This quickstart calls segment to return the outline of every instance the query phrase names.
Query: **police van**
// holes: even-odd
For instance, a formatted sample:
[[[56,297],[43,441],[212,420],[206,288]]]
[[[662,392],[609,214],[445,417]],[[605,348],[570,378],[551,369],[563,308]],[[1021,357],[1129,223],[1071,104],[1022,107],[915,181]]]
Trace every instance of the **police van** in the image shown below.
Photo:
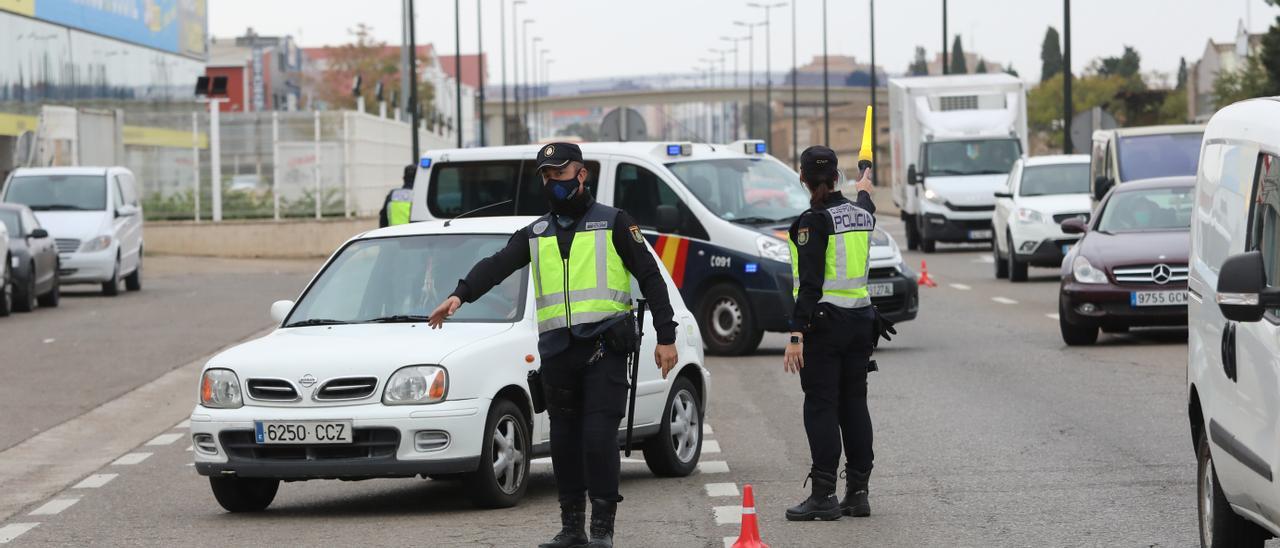
[[[708,352],[737,356],[755,351],[765,331],[786,332],[794,298],[786,229],[808,205],[808,195],[793,170],[766,153],[764,141],[750,140],[726,144],[643,142],[581,143],[581,149],[589,176],[585,184],[597,201],[625,210],[637,221],[699,323]],[[512,146],[431,151],[421,157],[414,190],[411,220],[418,221],[468,216],[542,215],[548,211],[533,158],[542,145]],[[915,318],[919,297],[913,273],[904,266],[897,244],[882,230],[873,235],[868,289],[881,312],[895,322]]]

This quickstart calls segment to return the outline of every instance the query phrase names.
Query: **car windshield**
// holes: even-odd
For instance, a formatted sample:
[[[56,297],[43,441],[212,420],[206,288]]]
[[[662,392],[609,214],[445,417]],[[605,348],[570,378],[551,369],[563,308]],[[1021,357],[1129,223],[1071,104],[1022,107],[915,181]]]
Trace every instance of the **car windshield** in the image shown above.
[[[510,237],[506,235],[451,234],[447,235],[426,235],[360,240],[347,245],[323,270],[295,307],[285,326],[373,322],[424,321],[434,308],[451,294],[459,279],[463,278],[475,263],[502,248]],[[496,286],[477,301],[463,305],[449,321],[462,322],[513,322],[523,316],[527,269],[522,269]]]
[[[1097,230],[1106,233],[1114,233],[1171,230],[1189,230],[1193,208],[1191,187],[1179,187],[1120,192],[1112,194],[1101,214]]]
[[[936,176],[995,174],[1008,174],[1013,164],[1022,155],[1019,141],[1015,139],[988,139],[986,140],[969,140],[930,142],[925,145],[925,157],[927,158],[926,175]]]
[[[809,195],[794,172],[779,163],[761,158],[738,158],[667,163],[668,169],[714,214],[725,220],[749,224],[763,224],[789,221],[808,208]]]
[[[1125,137],[1120,138],[1117,147],[1120,180],[1125,181],[1174,176],[1196,176],[1203,133],[1177,134],[1149,135]]]
[[[0,209],[0,224],[3,224],[7,231],[10,237],[15,238],[19,237],[22,233],[19,226],[18,212],[13,210],[6,210]]]
[[[1033,166],[1025,167],[1022,171],[1022,179],[1020,187],[1020,196],[1036,196],[1066,194],[1087,194],[1089,190],[1089,164],[1084,163]]]
[[[100,175],[24,175],[11,178],[5,197],[6,202],[24,204],[36,211],[69,210],[102,211],[106,209],[107,191],[104,177]]]

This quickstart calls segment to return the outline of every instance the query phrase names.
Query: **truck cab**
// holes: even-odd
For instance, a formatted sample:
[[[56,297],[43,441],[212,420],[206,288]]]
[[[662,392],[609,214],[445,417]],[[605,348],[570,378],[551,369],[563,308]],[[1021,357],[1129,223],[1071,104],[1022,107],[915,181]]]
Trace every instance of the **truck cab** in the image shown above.
[[[1205,125],[1165,125],[1097,130],[1093,132],[1090,156],[1090,192],[1095,203],[1099,202],[1113,186],[1127,181],[1178,176],[1194,176],[1197,170],[1201,143],[1205,129]]]
[[[598,202],[623,209],[635,219],[697,319],[709,353],[735,356],[755,351],[765,331],[788,331],[788,316],[793,306],[790,258],[786,241],[788,227],[808,206],[808,196],[793,170],[766,153],[764,141],[753,140],[724,144],[652,142],[581,143],[588,178],[585,185]],[[432,151],[422,155],[414,188],[411,221],[474,216],[541,215],[548,211],[533,158],[542,145],[512,146]],[[913,319],[919,304],[913,274],[905,268],[896,245],[883,231],[873,242],[868,285],[884,315],[897,320]]]

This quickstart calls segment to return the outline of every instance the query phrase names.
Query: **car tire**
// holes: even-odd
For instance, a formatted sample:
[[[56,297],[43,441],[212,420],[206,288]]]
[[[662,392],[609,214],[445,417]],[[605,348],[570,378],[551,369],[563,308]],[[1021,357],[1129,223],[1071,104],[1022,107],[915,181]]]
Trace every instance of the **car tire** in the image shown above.
[[[31,264],[29,269],[30,274],[21,289],[15,287],[13,294],[13,310],[20,312],[31,312],[38,306],[38,296],[36,292],[35,271],[34,264]]]
[[[1013,247],[1013,241],[1011,233],[1006,235],[1008,243],[1009,251],[1007,259],[1008,278],[1012,282],[1023,282],[1027,280],[1028,276],[1028,263],[1019,261]]]
[[[901,219],[905,226],[906,244],[908,250],[914,251],[918,249],[920,244],[920,237],[916,224],[915,216],[903,213]]]
[[[52,288],[47,292],[39,297],[39,305],[43,307],[54,308],[59,307],[60,297],[60,276],[57,272],[57,268],[55,265],[55,271],[53,277]]]
[[[226,510],[233,513],[258,512],[265,510],[273,501],[278,491],[280,480],[264,478],[210,477],[209,480],[211,489],[218,503]]]
[[[120,259],[117,257],[111,279],[108,281],[102,283],[102,292],[104,296],[109,296],[113,297],[119,295],[120,269]]]
[[[1207,434],[1199,434],[1197,442],[1197,513],[1202,548],[1224,548],[1229,547],[1252,548],[1261,548],[1271,535],[1260,527],[1235,513],[1222,491],[1214,468]]]
[[[763,331],[757,328],[753,310],[745,292],[734,283],[721,283],[711,287],[699,303],[697,317],[708,353],[715,355],[734,356],[748,354],[755,351],[763,336]]]
[[[933,254],[936,250],[936,241],[925,236],[924,223],[924,217],[919,215],[915,216],[917,221],[915,224],[919,242],[919,247],[921,251],[928,254]]]
[[[135,270],[124,279],[126,291],[138,291],[142,289],[142,275],[143,265],[142,252],[140,248],[138,262]]]
[[[998,242],[993,240],[992,251],[993,249],[993,259],[995,275],[996,279],[1007,279],[1009,276],[1008,264],[1000,253]]]
[[[479,468],[467,477],[469,495],[474,505],[483,508],[505,508],[515,506],[527,491],[529,466],[531,451],[529,427],[524,412],[512,402],[504,399],[493,400],[485,425]],[[499,466],[505,468],[500,473]]]
[[[688,378],[678,377],[672,385],[660,421],[658,433],[645,440],[642,448],[645,461],[651,472],[660,477],[682,477],[690,475],[696,469],[700,456],[703,438],[702,425],[702,412],[697,390]]]
[[[1068,311],[1060,296],[1059,309],[1059,323],[1061,335],[1065,344],[1069,346],[1085,346],[1095,344],[1098,338],[1099,326],[1092,324],[1078,324],[1072,323],[1069,319]]]
[[[11,315],[13,298],[12,291],[11,275],[10,270],[6,267],[9,263],[9,257],[5,256],[5,261],[4,270],[5,273],[3,277],[0,277],[0,317],[6,317]]]

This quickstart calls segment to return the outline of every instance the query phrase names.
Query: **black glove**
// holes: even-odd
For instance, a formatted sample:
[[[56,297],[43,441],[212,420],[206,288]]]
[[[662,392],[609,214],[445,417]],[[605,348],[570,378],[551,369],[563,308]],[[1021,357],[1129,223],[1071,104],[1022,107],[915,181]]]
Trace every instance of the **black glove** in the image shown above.
[[[875,317],[873,321],[873,348],[878,346],[880,337],[887,341],[891,341],[891,335],[896,335],[898,331],[893,327],[894,323],[883,316],[876,307],[873,306]]]

